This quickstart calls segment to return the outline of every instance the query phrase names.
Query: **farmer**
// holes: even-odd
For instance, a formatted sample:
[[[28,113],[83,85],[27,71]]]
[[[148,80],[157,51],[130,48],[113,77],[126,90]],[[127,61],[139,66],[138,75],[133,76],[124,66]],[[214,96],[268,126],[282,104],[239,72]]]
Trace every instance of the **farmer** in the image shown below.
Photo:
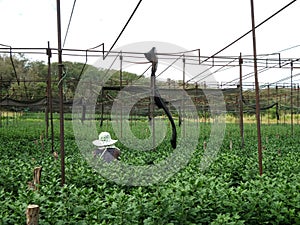
[[[115,160],[119,160],[120,153],[120,149],[118,148],[114,145],[118,140],[115,140],[111,139],[111,137],[110,133],[106,132],[101,132],[99,135],[99,139],[93,141],[93,144],[98,147],[93,153],[94,155],[94,157],[100,157],[106,162],[111,162]]]

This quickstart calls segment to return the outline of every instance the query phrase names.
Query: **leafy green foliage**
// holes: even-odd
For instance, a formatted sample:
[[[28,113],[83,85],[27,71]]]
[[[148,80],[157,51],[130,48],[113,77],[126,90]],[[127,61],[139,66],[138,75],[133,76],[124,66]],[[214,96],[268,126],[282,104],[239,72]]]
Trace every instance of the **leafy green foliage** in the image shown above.
[[[200,124],[201,133],[198,146],[189,164],[167,181],[159,185],[140,187],[120,186],[102,177],[89,166],[80,153],[75,143],[70,121],[66,121],[65,147],[66,153],[66,183],[65,187],[60,187],[60,161],[54,159],[50,151],[50,140],[44,140],[44,150],[41,146],[40,135],[45,131],[42,122],[33,121],[19,121],[13,125],[0,127],[0,224],[25,224],[25,211],[28,204],[40,204],[40,224],[164,224],[300,224],[300,163],[299,140],[290,136],[288,127],[279,125],[263,126],[263,158],[264,172],[263,176],[258,176],[257,150],[255,126],[250,124],[245,125],[245,148],[240,150],[238,125],[228,124],[222,148],[213,164],[205,171],[200,171],[199,165],[203,152],[203,141],[209,141],[210,128],[208,124]],[[172,151],[170,144],[163,144],[154,151],[148,152],[133,151],[118,143],[118,147],[122,148],[122,160],[127,163],[137,165],[144,165],[150,162],[155,163],[169,155]],[[32,191],[27,189],[27,181],[32,180],[32,173],[35,166],[42,166],[42,177],[39,191]],[[55,120],[55,150],[59,152],[58,124]],[[137,129],[137,134],[141,133],[145,124],[138,122],[131,129]],[[233,143],[233,147],[230,151],[229,145],[230,139]],[[295,135],[299,133],[299,127],[295,127]],[[110,126],[102,129],[112,131]]]

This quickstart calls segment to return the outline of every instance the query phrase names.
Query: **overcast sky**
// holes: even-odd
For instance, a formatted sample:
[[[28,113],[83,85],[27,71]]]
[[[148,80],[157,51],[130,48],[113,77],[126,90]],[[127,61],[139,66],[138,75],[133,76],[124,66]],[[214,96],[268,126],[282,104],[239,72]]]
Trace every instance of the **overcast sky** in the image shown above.
[[[200,48],[202,55],[210,56],[243,34],[251,29],[250,0],[156,0],[143,0],[132,20],[116,45],[118,47],[135,42],[146,41],[161,41],[176,44],[188,50]],[[47,41],[50,41],[52,47],[57,47],[56,8],[56,0],[0,0],[0,20],[1,27],[0,44],[10,45],[14,47],[47,47]],[[88,49],[104,42],[107,49],[112,45],[139,0],[77,0],[67,39],[64,48]],[[256,30],[257,41],[257,50],[258,54],[277,52],[300,44],[300,31],[299,27],[300,15],[300,1],[298,1]],[[291,0],[254,0],[256,23],[257,24],[287,4]],[[237,55],[241,52],[245,54],[252,54],[252,41],[251,34],[219,55]],[[62,40],[64,37],[73,4],[73,0],[61,0]],[[282,57],[290,58],[299,57],[300,47],[282,52]],[[284,70],[282,77],[290,73]],[[218,80],[226,80],[231,78],[218,78]],[[45,55],[41,60],[47,60]]]

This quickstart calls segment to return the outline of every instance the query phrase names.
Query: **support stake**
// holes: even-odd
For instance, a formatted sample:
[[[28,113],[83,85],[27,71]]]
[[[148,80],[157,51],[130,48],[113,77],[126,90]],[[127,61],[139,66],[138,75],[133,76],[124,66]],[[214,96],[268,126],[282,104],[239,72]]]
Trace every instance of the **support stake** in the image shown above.
[[[240,120],[240,128],[241,144],[241,148],[244,148],[244,134],[243,117],[243,102],[242,100],[243,96],[242,79],[242,66],[243,62],[242,55],[240,52],[239,63],[239,71],[240,75],[239,90],[239,104]]]
[[[63,87],[62,70],[63,65],[62,62],[62,57],[61,36],[61,21],[60,4],[60,0],[57,0],[57,24],[58,44],[58,69],[59,89],[59,99],[60,105],[59,103],[60,119],[60,146],[61,166],[61,186],[64,186],[65,182],[65,161],[64,140],[64,118],[63,97]]]
[[[292,137],[294,134],[293,119],[293,61],[291,61],[291,67],[290,82],[291,87],[290,88],[290,107],[291,109],[290,108],[291,118],[291,133]]]
[[[256,106],[256,113],[257,129],[258,149],[258,157],[259,169],[259,173],[261,176],[263,172],[262,161],[262,152],[261,135],[260,116],[260,105],[259,88],[258,75],[257,66],[257,62],[256,43],[255,25],[254,10],[254,5],[253,0],[250,0],[251,4],[251,10],[252,30],[253,48],[254,66],[255,86]]]
[[[38,225],[39,217],[39,215],[40,209],[38,205],[28,205],[27,209],[26,210],[26,224],[29,225]]]

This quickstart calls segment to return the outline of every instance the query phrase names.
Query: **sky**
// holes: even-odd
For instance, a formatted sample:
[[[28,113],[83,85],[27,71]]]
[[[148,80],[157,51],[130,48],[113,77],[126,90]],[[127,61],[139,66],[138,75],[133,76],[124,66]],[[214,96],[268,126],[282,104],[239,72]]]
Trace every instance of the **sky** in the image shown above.
[[[251,15],[250,0],[159,0],[143,0],[134,16],[116,45],[116,48],[136,42],[147,41],[154,41],[167,42],[180,46],[186,50],[201,49],[201,55],[209,56],[215,53],[251,29]],[[0,22],[1,28],[0,43],[14,47],[24,47],[28,48],[39,47],[45,48],[49,40],[51,47],[57,47],[57,29],[56,0],[0,0]],[[138,0],[77,0],[64,48],[88,49],[104,42],[107,50],[112,45],[138,2]],[[300,46],[300,31],[299,27],[300,15],[300,1],[296,1],[292,5],[270,20],[256,30],[257,54],[268,54],[281,51],[281,58],[299,58]],[[290,2],[292,0],[254,0],[255,16],[255,24],[259,23]],[[218,55],[223,56],[238,56],[241,52],[244,56],[253,54],[251,33],[238,42]],[[74,0],[61,0],[62,41],[64,39]],[[258,76],[261,82],[273,82],[289,75],[290,71],[285,69],[267,71]],[[228,81],[238,77],[238,67],[214,75],[217,81]],[[47,61],[46,55],[31,56],[35,59]],[[71,60],[84,62],[85,58],[67,58]],[[299,69],[294,69],[293,73],[300,73]],[[254,68],[245,68],[249,71]],[[91,58],[88,63],[93,63]],[[250,78],[249,83],[254,80]],[[213,71],[218,68],[212,68]]]

